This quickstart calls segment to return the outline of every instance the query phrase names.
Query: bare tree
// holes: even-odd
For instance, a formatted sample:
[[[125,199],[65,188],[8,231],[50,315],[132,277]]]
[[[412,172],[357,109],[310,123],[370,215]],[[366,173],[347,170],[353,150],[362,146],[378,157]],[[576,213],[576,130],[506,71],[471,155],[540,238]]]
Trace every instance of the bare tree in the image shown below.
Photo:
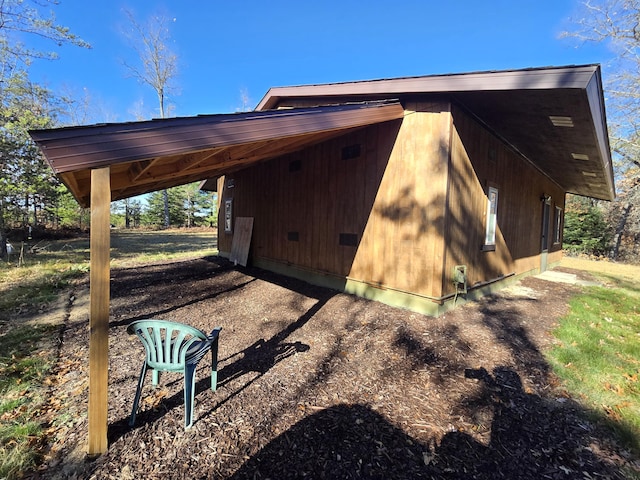
[[[131,29],[127,36],[131,46],[136,52],[140,61],[139,66],[124,62],[125,67],[138,81],[153,88],[157,96],[160,114],[160,118],[165,118],[167,97],[174,87],[172,83],[177,78],[177,56],[169,46],[170,39],[169,18],[165,15],[152,15],[145,25],[141,25],[135,18],[132,11],[124,10],[130,24]],[[164,224],[166,229],[170,222],[168,193],[165,188],[163,192],[165,213]]]
[[[136,121],[140,121],[145,120],[145,106],[144,101],[141,97],[131,105],[127,111]]]
[[[612,51],[612,57],[605,69],[607,76],[605,89],[607,104],[611,148],[614,154],[614,166],[617,180],[618,200],[608,207],[609,223],[615,233],[614,242],[610,254],[611,258],[617,258],[620,252],[621,245],[635,245],[634,241],[624,241],[625,236],[629,239],[636,238],[640,232],[640,162],[640,0],[584,0],[582,4],[581,18],[576,21],[576,30],[564,32],[563,37],[577,39],[580,43],[595,42],[606,44]],[[640,249],[629,257],[640,257]]]
[[[178,73],[177,62],[177,55],[170,49],[170,19],[165,15],[159,14],[151,16],[145,25],[140,24],[135,18],[132,12],[128,10],[124,10],[131,28],[127,35],[130,45],[137,54],[141,65],[136,65],[126,62],[124,64],[130,74],[140,82],[153,88],[157,96],[160,114],[160,118],[166,118],[166,104],[168,95],[175,89],[174,83]]]

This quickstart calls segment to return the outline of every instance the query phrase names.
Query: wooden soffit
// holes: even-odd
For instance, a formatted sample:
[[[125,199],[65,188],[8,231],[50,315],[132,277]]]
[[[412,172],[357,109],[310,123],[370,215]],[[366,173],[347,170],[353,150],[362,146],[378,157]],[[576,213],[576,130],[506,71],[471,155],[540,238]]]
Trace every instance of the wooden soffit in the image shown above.
[[[91,186],[90,177],[91,169],[110,166],[112,201],[226,174],[245,167],[250,164],[279,156],[368,125],[403,118],[405,110],[397,100],[305,108],[179,118],[30,131],[32,138],[40,148],[48,162],[82,206],[89,207]]]
[[[577,66],[534,68],[529,69],[426,76],[271,88],[259,104],[256,110],[391,98],[406,99],[445,97],[458,104],[511,146],[567,192],[611,201],[615,196],[613,169],[606,120],[600,65]]]

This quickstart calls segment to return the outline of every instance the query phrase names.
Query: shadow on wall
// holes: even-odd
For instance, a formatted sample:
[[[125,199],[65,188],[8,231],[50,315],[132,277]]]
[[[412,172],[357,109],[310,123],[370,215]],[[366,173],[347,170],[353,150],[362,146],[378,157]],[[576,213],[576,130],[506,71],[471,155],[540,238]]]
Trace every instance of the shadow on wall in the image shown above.
[[[412,437],[366,405],[337,405],[307,417],[279,436],[246,462],[232,478],[236,480],[254,478],[328,478],[407,479],[425,478],[450,479],[601,478],[622,478],[619,473],[596,456],[589,447],[590,439],[584,426],[567,406],[525,393],[518,375],[511,369],[499,367],[491,374],[484,369],[465,371],[466,381],[478,380],[484,384],[479,397],[465,400],[465,406],[476,410],[483,405],[494,411],[489,445],[481,444],[468,434],[456,431],[446,434],[437,445],[435,441],[423,442]]]

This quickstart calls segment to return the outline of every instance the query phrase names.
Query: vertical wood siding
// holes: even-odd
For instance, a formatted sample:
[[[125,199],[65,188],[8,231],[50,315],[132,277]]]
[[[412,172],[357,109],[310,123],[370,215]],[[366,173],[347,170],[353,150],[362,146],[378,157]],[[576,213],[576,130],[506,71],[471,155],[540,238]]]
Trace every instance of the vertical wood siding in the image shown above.
[[[453,107],[453,130],[451,150],[451,175],[449,179],[447,230],[446,242],[447,252],[443,289],[446,294],[452,292],[451,273],[455,265],[466,264],[470,286],[485,282],[513,273],[519,274],[538,269],[540,265],[542,218],[543,207],[541,197],[545,194],[552,197],[549,231],[553,231],[553,219],[556,205],[564,209],[564,191],[459,108]],[[495,251],[481,251],[485,233],[487,194],[489,185],[498,188],[498,200],[497,229]],[[561,244],[549,244],[549,263],[561,259]]]
[[[439,296],[443,257],[444,203],[446,184],[450,116],[447,103],[414,103],[405,104],[408,115],[401,121],[387,122],[362,129],[298,152],[232,174],[235,188],[223,191],[223,198],[234,197],[234,216],[255,216],[251,256],[283,262],[316,272],[327,273],[376,285],[429,296]],[[358,244],[354,246],[339,244],[341,234],[356,235]],[[358,145],[360,154],[356,157],[343,159],[343,149]],[[220,231],[220,251],[227,251],[232,237]],[[290,162],[299,162],[300,170],[290,171]],[[296,232],[298,241],[291,241],[289,232]]]
[[[451,273],[455,265],[466,264],[470,287],[511,274],[532,271],[540,267],[542,207],[541,196],[547,194],[553,197],[550,233],[556,206],[564,207],[564,192],[462,110],[444,101],[405,102],[406,117],[401,121],[387,122],[361,129],[291,154],[247,168],[227,177],[234,180],[234,189],[222,189],[221,199],[234,198],[234,216],[255,217],[250,257],[279,262],[317,273],[323,273],[429,297],[439,297],[453,293]],[[499,188],[498,225],[495,251],[481,251],[485,233],[486,195],[488,186]],[[229,252],[232,236],[220,228],[219,251]],[[549,263],[560,260],[560,245],[549,245]],[[360,150],[357,157],[343,159],[343,149],[358,145]],[[357,246],[340,245],[341,233],[349,239],[357,238]]]
[[[380,134],[378,165],[385,172],[378,172],[379,186],[359,250],[350,273],[351,278],[361,279],[374,284],[427,296],[438,297],[440,292],[444,246],[443,235],[450,117],[448,103],[440,102],[405,103],[405,109],[408,113],[396,137]]]

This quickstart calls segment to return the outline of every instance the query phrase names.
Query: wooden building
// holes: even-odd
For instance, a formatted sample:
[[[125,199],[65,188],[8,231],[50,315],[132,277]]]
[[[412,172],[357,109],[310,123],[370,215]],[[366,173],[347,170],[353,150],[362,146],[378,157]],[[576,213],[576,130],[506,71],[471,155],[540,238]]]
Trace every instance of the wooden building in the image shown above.
[[[221,255],[234,255],[234,240],[250,238],[243,227],[253,222],[247,260],[255,265],[370,298],[436,315],[457,302],[476,297],[523,275],[539,272],[560,261],[564,204],[566,192],[608,200],[615,197],[600,68],[597,64],[508,71],[418,77],[270,89],[254,112],[75,127],[30,132],[49,163],[82,206],[91,207],[91,273],[89,417],[89,455],[107,450],[107,383],[109,303],[109,202],[202,179],[204,187],[217,188],[221,202],[218,243]]]
[[[270,89],[257,109],[292,109],[362,102],[400,102],[404,117],[366,126],[227,174],[218,181],[222,212],[231,209],[231,224],[220,219],[219,248],[222,255],[231,255],[235,217],[249,217],[254,220],[249,260],[251,264],[394,305],[437,315],[456,303],[482,295],[523,275],[541,272],[561,260],[563,216],[566,192],[612,200],[614,192],[599,67],[575,67],[396,79]]]

